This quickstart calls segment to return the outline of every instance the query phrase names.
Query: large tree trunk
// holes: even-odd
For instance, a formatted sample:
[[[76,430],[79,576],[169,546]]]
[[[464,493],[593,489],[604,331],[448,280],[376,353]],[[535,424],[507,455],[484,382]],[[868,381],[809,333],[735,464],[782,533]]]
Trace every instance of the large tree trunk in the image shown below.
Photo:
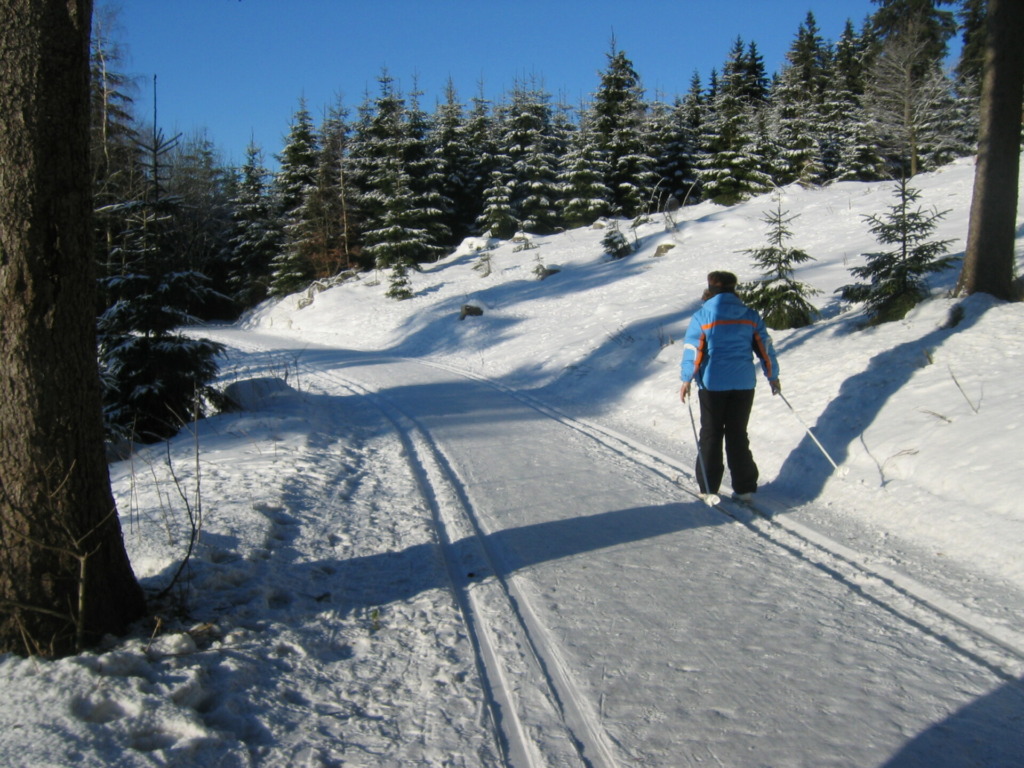
[[[1024,85],[1024,3],[1020,0],[988,0],[987,38],[982,89],[978,155],[965,259],[957,287],[957,293],[985,292],[1006,300],[1013,299],[1013,272],[1022,112]]]
[[[0,0],[0,199],[0,651],[63,654],[107,633],[120,633],[144,611],[144,599],[125,552],[105,462],[95,339],[95,282],[89,245],[92,219],[90,186],[88,72],[92,0]]]

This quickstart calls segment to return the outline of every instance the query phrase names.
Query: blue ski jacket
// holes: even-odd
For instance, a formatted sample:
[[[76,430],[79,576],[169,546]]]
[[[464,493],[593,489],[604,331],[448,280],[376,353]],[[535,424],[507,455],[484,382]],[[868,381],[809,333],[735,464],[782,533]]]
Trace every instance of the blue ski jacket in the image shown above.
[[[722,292],[708,299],[692,318],[685,337],[681,365],[681,377],[684,382],[695,380],[699,387],[713,391],[753,389],[756,382],[754,355],[760,361],[763,373],[769,381],[777,379],[779,375],[779,366],[771,340],[763,321],[757,312],[743,304],[734,293]]]

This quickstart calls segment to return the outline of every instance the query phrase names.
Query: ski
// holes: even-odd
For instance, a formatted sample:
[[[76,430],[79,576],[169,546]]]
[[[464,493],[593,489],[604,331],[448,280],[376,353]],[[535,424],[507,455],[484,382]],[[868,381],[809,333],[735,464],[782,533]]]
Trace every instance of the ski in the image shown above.
[[[773,512],[753,498],[743,498],[736,494],[732,494],[728,499],[736,504],[765,519],[770,520],[773,518]]]
[[[729,502],[767,520],[772,520],[774,516],[773,511],[755,498],[747,499],[742,499],[735,493],[728,495],[702,493],[692,488],[682,475],[677,475],[674,479],[675,483],[710,507],[717,508],[729,514]]]

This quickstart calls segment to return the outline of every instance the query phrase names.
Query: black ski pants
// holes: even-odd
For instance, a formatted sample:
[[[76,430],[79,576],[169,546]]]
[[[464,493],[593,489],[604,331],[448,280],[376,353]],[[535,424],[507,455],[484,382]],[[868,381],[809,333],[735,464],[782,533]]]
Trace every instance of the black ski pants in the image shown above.
[[[715,391],[700,389],[699,394],[701,421],[699,444],[700,457],[696,467],[696,475],[702,493],[718,493],[724,472],[723,453],[723,440],[734,493],[751,493],[757,490],[758,470],[749,447],[747,429],[754,398],[754,389]],[[705,466],[702,471],[701,458]],[[707,483],[704,476],[706,469]]]

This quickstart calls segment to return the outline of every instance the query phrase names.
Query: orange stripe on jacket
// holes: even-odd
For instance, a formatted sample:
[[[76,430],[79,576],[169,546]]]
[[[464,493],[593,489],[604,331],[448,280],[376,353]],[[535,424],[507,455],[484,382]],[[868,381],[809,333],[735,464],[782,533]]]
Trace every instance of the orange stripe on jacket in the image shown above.
[[[695,378],[699,375],[702,363],[705,356],[707,341],[706,335],[702,334],[695,351],[694,361],[693,378]]]
[[[773,369],[770,355],[769,355],[762,339],[759,333],[755,332],[754,336],[755,348],[756,352],[763,362],[765,368],[766,376],[770,381],[773,377]]]
[[[736,324],[753,326],[756,330],[756,322],[746,319],[737,319],[733,320],[719,319],[705,325],[701,326],[702,330],[707,330],[719,325],[731,325]]]

